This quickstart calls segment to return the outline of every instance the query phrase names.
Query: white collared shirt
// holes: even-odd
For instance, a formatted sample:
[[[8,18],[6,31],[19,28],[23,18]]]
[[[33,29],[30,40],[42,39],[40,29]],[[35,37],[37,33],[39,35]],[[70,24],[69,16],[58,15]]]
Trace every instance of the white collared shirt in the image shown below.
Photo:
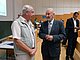
[[[78,27],[76,25],[76,19],[75,21],[73,17],[74,27]],[[77,32],[76,28],[75,30],[74,28],[74,32]]]

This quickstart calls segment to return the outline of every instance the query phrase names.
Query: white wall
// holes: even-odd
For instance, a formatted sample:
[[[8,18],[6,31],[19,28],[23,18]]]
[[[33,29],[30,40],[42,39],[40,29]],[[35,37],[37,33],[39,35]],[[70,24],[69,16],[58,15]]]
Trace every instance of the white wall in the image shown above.
[[[17,17],[19,13],[20,14],[22,11],[22,7],[27,4],[28,4],[29,0],[14,0],[14,21]]]
[[[12,21],[16,19],[19,13],[21,13],[22,8],[24,4],[28,3],[28,1],[26,0],[6,0],[7,2],[7,16],[0,16],[0,21]]]
[[[29,5],[30,3],[33,7],[34,6],[35,9],[37,14],[44,14],[45,10],[48,8],[53,8],[56,13],[57,14],[61,14],[68,13],[76,11],[79,11],[80,10],[79,6],[80,8],[80,0],[29,0]]]
[[[22,6],[23,5],[22,0],[14,0],[14,18],[17,18],[18,14],[21,12]]]
[[[64,14],[76,11],[80,11],[80,7],[79,9],[80,5],[80,0],[7,0],[7,9],[8,7],[7,12],[8,15],[6,17],[0,16],[0,21],[11,21],[15,20],[18,14],[20,13],[23,6],[23,5],[28,4],[33,6],[35,10],[37,16],[38,14],[43,15],[44,14],[46,9],[49,8],[53,8],[57,15],[58,14]]]

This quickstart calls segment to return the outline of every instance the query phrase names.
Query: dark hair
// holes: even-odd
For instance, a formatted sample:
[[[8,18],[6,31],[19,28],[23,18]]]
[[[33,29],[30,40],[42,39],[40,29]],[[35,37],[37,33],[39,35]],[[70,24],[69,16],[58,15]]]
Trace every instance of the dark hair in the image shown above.
[[[74,14],[73,15],[79,14],[78,15],[80,14],[78,12],[74,12]]]

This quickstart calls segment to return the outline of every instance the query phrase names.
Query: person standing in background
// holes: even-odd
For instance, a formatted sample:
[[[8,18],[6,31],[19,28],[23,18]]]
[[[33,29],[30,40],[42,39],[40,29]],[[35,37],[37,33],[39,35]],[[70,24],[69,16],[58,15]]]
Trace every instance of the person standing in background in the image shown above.
[[[37,18],[34,19],[34,24],[35,30],[37,27],[37,23],[36,25],[37,21]]]
[[[73,17],[68,19],[67,20],[66,24],[66,28],[68,31],[68,38],[67,36],[68,42],[68,46],[66,52],[66,60],[69,60],[69,56],[71,60],[74,60],[73,56],[74,54],[74,52],[76,45],[78,34],[79,24],[79,20],[77,18],[79,14],[78,12],[74,12]]]
[[[34,29],[33,25],[31,21],[31,18],[34,14],[34,10],[32,6],[28,5],[24,5],[22,11],[22,15],[20,16],[13,22],[11,27],[12,33],[14,40],[14,51],[16,60],[34,60],[34,56],[36,52],[35,43],[35,36]]]
[[[63,40],[64,40],[66,33],[65,35],[65,31],[64,26],[62,21],[55,20],[54,18],[55,14],[53,10],[53,8],[48,8],[46,11],[46,15],[47,21],[43,22],[41,25],[39,33],[39,37],[42,39],[43,39],[41,50],[42,54],[43,60],[61,60],[59,59],[60,55],[60,41]]]

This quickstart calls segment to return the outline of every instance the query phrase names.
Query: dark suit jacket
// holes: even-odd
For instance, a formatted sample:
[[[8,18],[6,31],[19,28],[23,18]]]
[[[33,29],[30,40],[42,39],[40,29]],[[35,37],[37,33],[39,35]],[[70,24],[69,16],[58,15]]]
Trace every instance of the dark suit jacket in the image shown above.
[[[74,25],[73,18],[69,18],[68,20],[67,18],[66,27],[68,31],[68,37],[72,38],[73,36],[74,38]],[[76,20],[76,26],[79,27],[79,20]],[[77,37],[78,35],[78,29],[77,31]]]
[[[48,21],[43,22],[40,29],[39,34],[39,36],[42,40],[43,38],[42,49],[42,55],[44,55],[49,56],[47,55],[54,57],[55,56],[59,56],[60,54],[60,41],[65,38],[65,30],[63,24],[63,22],[61,21],[54,20],[51,30],[50,35],[54,36],[53,37],[53,40],[51,41],[47,41],[45,38],[45,37],[48,33]]]

